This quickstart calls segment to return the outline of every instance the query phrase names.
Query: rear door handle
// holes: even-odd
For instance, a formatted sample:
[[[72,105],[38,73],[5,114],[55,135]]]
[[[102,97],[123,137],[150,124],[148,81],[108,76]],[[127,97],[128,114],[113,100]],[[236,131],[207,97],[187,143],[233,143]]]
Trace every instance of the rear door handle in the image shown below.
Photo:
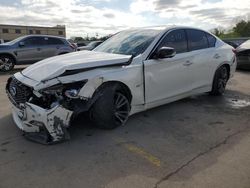
[[[186,61],[183,65],[185,66],[189,66],[193,64],[194,63],[190,61]]]

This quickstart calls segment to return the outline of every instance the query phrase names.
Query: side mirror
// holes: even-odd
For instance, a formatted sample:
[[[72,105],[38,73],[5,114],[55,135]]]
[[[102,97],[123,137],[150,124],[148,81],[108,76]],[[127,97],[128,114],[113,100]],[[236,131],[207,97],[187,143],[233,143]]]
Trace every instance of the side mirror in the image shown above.
[[[21,47],[25,46],[24,42],[19,42],[19,47]]]
[[[158,58],[160,59],[167,58],[171,58],[175,56],[176,54],[176,52],[174,48],[168,47],[162,47],[159,49],[158,50],[155,55],[157,59]]]

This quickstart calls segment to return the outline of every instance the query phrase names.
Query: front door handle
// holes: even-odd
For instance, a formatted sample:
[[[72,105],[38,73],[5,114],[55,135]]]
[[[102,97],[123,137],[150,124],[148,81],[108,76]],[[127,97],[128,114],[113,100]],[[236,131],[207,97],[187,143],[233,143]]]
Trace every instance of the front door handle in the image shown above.
[[[185,66],[189,66],[193,64],[194,63],[190,61],[186,61],[183,65]]]

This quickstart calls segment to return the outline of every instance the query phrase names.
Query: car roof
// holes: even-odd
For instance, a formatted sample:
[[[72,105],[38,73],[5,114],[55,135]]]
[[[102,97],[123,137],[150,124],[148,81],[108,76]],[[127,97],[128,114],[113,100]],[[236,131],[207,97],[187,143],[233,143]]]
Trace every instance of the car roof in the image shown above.
[[[66,38],[52,35],[44,35],[36,34],[32,34],[30,35],[26,35],[23,37],[48,37],[61,39],[65,39],[66,41]]]
[[[199,30],[209,33],[211,32],[204,30],[200,28],[188,26],[174,25],[160,25],[158,26],[150,26],[133,28],[127,29],[128,31],[131,30],[148,30],[146,29],[152,30],[150,29],[154,30],[158,30],[164,32],[169,31],[167,30],[178,29],[192,29]]]

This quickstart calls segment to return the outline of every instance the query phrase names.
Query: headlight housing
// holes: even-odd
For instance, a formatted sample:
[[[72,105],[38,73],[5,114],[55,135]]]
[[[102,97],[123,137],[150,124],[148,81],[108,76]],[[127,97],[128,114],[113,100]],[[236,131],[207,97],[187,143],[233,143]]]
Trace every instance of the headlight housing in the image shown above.
[[[86,84],[88,80],[82,80],[84,81],[79,81],[71,83],[64,84],[60,84],[52,86],[48,88],[42,90],[41,93],[44,93],[48,95],[52,95],[66,97],[70,99],[74,99],[79,98],[78,94],[79,94],[80,89]]]
[[[64,93],[65,96],[72,99],[76,99],[79,98],[78,94],[80,90],[81,89],[67,89],[69,90],[65,90]]]

